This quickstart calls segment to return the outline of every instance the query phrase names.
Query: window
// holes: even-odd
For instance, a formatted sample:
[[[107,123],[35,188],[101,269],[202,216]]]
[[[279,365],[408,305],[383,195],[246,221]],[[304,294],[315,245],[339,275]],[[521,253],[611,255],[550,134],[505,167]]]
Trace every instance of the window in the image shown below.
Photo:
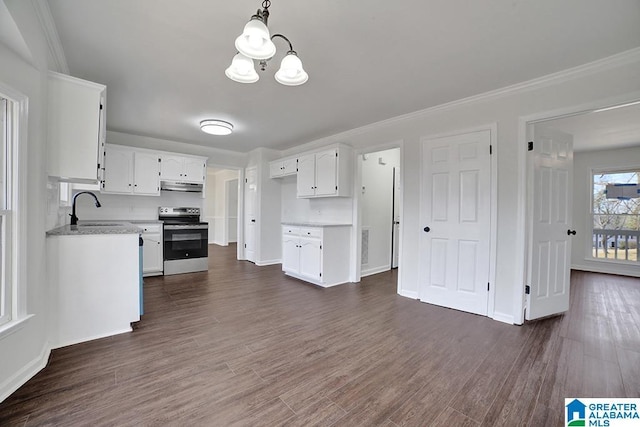
[[[12,273],[13,260],[12,255],[14,253],[13,230],[12,222],[13,218],[12,205],[12,168],[14,132],[15,121],[13,103],[9,100],[0,96],[0,325],[10,322],[14,313],[14,295],[16,291],[14,277]]]
[[[599,259],[629,263],[638,263],[638,238],[640,234],[640,194],[639,177],[639,170],[625,170],[594,172],[592,181],[593,197],[592,209],[593,221],[592,252],[591,256],[595,259]]]

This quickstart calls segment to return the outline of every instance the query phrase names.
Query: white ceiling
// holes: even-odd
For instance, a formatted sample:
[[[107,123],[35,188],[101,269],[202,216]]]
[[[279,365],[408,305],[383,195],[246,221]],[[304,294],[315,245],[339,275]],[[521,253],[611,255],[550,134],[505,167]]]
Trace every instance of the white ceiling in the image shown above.
[[[574,143],[574,151],[583,151],[620,148],[640,145],[640,104],[627,107],[573,116],[540,123],[540,127],[561,131],[573,135]]]
[[[510,85],[600,59],[640,45],[640,0],[485,0],[319,1],[273,0],[269,25],[272,33],[282,33],[291,40],[311,78],[303,87],[285,87],[275,82],[273,75],[286,47],[280,39],[275,41],[279,52],[256,84],[239,84],[226,78],[224,72],[236,52],[233,44],[248,19],[260,6],[260,0],[211,1],[202,0],[48,0],[70,70],[70,74],[107,85],[107,128],[111,130],[245,152],[257,147],[283,149],[371,123]],[[201,133],[197,123],[206,117],[227,120],[237,126],[233,136],[217,137]]]

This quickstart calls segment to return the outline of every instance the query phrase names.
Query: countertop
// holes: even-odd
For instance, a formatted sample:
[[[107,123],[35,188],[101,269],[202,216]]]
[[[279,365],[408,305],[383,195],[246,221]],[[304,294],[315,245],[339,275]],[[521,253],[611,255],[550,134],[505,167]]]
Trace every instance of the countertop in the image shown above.
[[[117,234],[139,234],[143,231],[131,221],[79,221],[78,226],[72,229],[70,225],[66,225],[52,229],[46,232],[47,237],[52,236],[79,235],[94,235]],[[140,223],[150,223],[154,221],[140,221]]]
[[[347,223],[331,223],[313,222],[287,221],[283,221],[281,225],[295,226],[312,227],[329,227],[346,226],[350,226],[353,224]]]

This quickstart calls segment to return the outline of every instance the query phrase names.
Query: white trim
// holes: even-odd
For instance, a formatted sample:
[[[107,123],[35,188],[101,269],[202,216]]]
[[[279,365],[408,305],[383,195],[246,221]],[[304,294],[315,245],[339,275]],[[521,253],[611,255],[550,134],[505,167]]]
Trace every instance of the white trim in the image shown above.
[[[634,277],[640,277],[640,265],[635,266],[627,264],[623,265],[616,263],[610,263],[593,260],[588,260],[598,263],[602,263],[600,265],[572,264],[570,269],[575,270],[605,274],[620,275]],[[629,268],[623,268],[625,267],[631,267]]]
[[[635,91],[620,96],[610,97],[595,101],[519,117],[518,122],[518,172],[517,211],[517,224],[516,229],[525,231],[521,233],[516,233],[516,250],[515,275],[521,279],[521,286],[515,286],[513,291],[514,319],[514,324],[524,324],[525,297],[524,288],[528,279],[527,274],[528,240],[526,236],[529,232],[527,221],[527,201],[529,196],[528,181],[527,146],[528,137],[527,126],[534,123],[593,111],[603,107],[626,103],[640,99],[640,91]],[[640,55],[640,48],[627,51],[629,62]],[[624,64],[625,62],[613,62],[612,68],[616,64]],[[622,61],[624,54],[618,57]]]
[[[28,320],[35,316],[34,313],[26,316],[9,322],[0,326],[0,340],[1,340],[17,332],[22,329],[28,324]]]
[[[492,319],[498,321],[509,324],[515,324],[514,321],[514,316],[503,313],[497,312],[494,311],[493,316],[491,316]]]
[[[47,344],[42,350],[40,354],[12,376],[0,384],[0,402],[4,401],[7,398],[33,377],[47,365],[51,351]]]
[[[272,259],[274,260],[256,261],[254,264],[258,266],[266,266],[270,265],[281,264],[282,263],[281,259]]]
[[[63,47],[47,0],[35,0],[33,3],[34,8],[48,45],[48,57],[51,63],[49,66],[54,66],[55,71],[66,74],[70,73]]]
[[[425,117],[436,112],[448,111],[467,105],[494,100],[546,87],[619,67],[640,61],[640,46],[617,54],[575,67],[530,80],[472,96],[394,117],[312,141],[283,151],[285,157],[291,156],[300,151],[308,150],[340,140],[348,140],[362,134],[384,128],[391,125],[418,118]],[[613,106],[615,102],[606,106]]]
[[[414,291],[410,291],[402,290],[397,293],[400,295],[400,296],[416,300],[418,300],[418,293]]]
[[[379,267],[378,267],[361,271],[361,278],[364,277],[373,275],[384,272],[390,271],[391,269],[390,265]]]
[[[99,339],[132,332],[133,329],[130,327],[122,329],[118,329],[104,333],[99,334],[92,336],[84,337],[80,339],[76,339],[65,341],[61,343],[57,343],[51,347],[55,349],[64,347],[85,342]]]

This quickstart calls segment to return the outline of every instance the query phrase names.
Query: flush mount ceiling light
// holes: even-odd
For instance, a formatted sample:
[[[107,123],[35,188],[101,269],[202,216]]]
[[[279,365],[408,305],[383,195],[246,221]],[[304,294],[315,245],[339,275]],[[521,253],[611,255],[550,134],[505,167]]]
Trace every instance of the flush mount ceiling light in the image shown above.
[[[214,135],[228,135],[232,133],[233,129],[233,125],[227,121],[208,119],[210,120],[204,120],[200,122],[200,127],[203,132]]]
[[[262,4],[262,10],[259,9],[245,26],[243,32],[235,41],[235,46],[238,52],[234,57],[230,66],[225,71],[226,76],[232,80],[242,83],[253,83],[260,79],[254,67],[254,60],[258,60],[262,72],[266,69],[268,61],[274,57],[276,49],[273,39],[280,38],[288,43],[289,49],[282,61],[279,69],[275,75],[275,80],[284,85],[295,86],[305,83],[308,79],[308,75],[302,67],[302,63],[288,38],[281,34],[269,35],[269,30],[267,26],[271,1],[265,0]]]

